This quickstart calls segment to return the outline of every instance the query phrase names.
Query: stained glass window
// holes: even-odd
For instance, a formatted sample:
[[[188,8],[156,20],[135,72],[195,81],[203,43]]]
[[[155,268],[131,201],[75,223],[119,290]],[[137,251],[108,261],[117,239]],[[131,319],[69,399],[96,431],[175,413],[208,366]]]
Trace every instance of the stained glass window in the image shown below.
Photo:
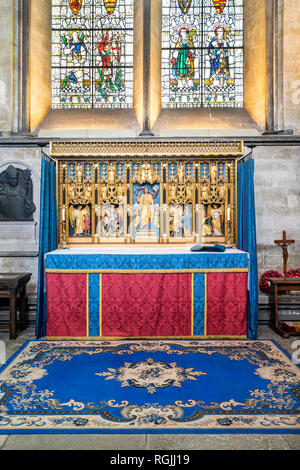
[[[162,0],[162,108],[227,107],[235,108],[243,107],[243,0]]]
[[[132,108],[133,74],[133,0],[52,0],[52,108]]]

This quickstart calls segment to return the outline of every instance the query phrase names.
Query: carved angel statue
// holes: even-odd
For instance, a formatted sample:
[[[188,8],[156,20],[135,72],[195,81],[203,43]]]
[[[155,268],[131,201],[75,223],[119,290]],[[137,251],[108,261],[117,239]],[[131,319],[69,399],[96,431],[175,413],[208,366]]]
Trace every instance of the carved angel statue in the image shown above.
[[[208,210],[208,215],[210,216],[213,234],[217,236],[219,236],[223,235],[223,231],[224,211],[224,206],[220,206],[217,204],[213,203],[209,209]]]
[[[83,207],[81,205],[76,208],[74,206],[70,206],[69,211],[69,215],[70,223],[72,227],[74,230],[74,235],[81,235],[84,233],[89,233],[90,223],[90,209],[88,205],[87,205]]]

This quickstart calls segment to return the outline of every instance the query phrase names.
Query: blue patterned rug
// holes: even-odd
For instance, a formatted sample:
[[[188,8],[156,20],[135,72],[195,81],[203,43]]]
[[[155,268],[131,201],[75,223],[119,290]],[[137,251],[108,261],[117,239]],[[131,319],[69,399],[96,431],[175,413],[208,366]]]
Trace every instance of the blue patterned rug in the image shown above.
[[[249,432],[264,433],[300,433],[300,370],[280,347],[271,341],[239,341],[235,340],[217,341],[125,341],[81,341],[28,341],[23,346],[0,371],[0,434],[37,433],[200,433],[245,433]]]

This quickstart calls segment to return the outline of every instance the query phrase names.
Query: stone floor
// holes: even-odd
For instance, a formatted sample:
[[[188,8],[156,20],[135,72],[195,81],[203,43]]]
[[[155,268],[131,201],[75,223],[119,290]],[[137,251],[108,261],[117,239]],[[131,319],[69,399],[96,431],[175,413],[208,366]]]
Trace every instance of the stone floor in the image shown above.
[[[68,434],[42,435],[18,435],[0,436],[0,450],[121,450],[167,450],[171,451],[180,450],[294,450],[300,450],[300,435],[295,434],[271,435],[262,434],[206,435],[179,435],[161,434],[153,435],[149,434],[137,435],[107,435],[103,434],[99,435],[72,435]],[[0,331],[0,339],[6,343],[6,357],[8,358],[28,339],[34,339],[34,328],[30,327],[13,341],[9,339],[8,333]],[[259,326],[258,339],[273,339],[285,349],[291,355],[293,351],[293,343],[297,338],[284,339],[275,334],[266,326]]]

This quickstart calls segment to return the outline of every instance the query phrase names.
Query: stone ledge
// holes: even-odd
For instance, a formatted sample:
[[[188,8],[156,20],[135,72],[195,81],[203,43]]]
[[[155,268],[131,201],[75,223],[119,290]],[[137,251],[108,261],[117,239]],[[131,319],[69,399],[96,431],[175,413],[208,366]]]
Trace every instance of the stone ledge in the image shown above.
[[[105,137],[97,138],[97,141],[122,141],[126,142],[131,141],[143,141],[147,140],[160,141],[164,140],[166,142],[171,141],[176,143],[176,140],[185,141],[193,141],[197,142],[202,141],[220,141],[243,140],[246,147],[253,148],[259,146],[300,146],[300,135],[273,135],[245,136],[242,132],[239,136],[235,135],[223,137],[219,136],[201,136],[199,135],[193,138],[184,136],[177,136],[175,131],[173,137],[160,137],[155,136],[139,137],[119,137],[109,138]],[[38,147],[42,148],[48,146],[51,141],[57,141],[70,142],[74,141],[74,138],[57,138],[48,136],[43,138],[32,135],[16,136],[18,135],[12,133],[4,136],[0,134],[0,147]],[[95,141],[96,138],[86,137],[84,138],[77,138],[76,141]]]
[[[38,257],[39,254],[38,251],[18,252],[14,252],[0,251],[0,257]]]

